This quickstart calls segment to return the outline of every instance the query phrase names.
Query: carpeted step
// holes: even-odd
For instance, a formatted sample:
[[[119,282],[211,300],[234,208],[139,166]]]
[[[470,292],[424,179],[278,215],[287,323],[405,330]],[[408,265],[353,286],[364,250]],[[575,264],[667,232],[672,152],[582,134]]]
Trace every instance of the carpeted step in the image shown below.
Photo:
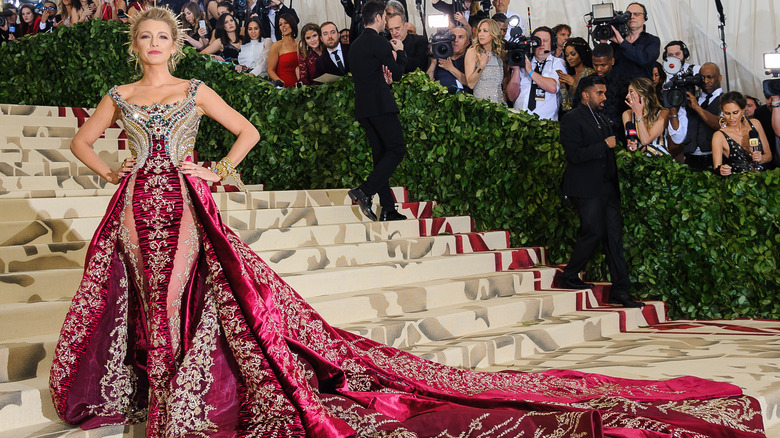
[[[19,137],[3,136],[0,132],[0,148],[5,149],[35,150],[43,150],[70,151],[70,145],[73,137],[38,137],[34,136],[26,137],[25,136]],[[126,143],[126,139],[108,138],[97,138],[91,148],[97,152],[111,152],[127,149]]]
[[[339,327],[368,320],[376,320],[456,305],[478,304],[484,301],[496,298],[531,293],[535,291],[534,273],[529,270],[524,272],[512,271],[485,273],[465,277],[455,276],[449,278],[424,282],[349,292],[311,298],[306,301],[329,323]]]
[[[502,231],[421,237],[398,238],[384,241],[376,241],[353,244],[340,244],[315,247],[265,251],[258,253],[277,273],[308,271],[387,261],[417,260],[427,257],[491,250],[507,249],[509,243],[508,234]],[[0,266],[5,270],[0,277],[6,288],[0,295],[0,303],[31,302],[58,300],[72,296],[79,281],[88,245],[86,241],[63,243],[0,247]],[[73,286],[66,290],[65,285]]]
[[[527,248],[517,250],[490,251],[452,256],[430,257],[419,260],[368,264],[352,267],[336,267],[332,269],[310,272],[290,273],[282,276],[305,300],[317,296],[404,284],[432,281],[451,277],[457,273],[458,277],[498,271],[501,256],[510,254],[514,251],[533,252]]]
[[[14,147],[0,147],[0,153],[3,157],[3,161],[8,162],[27,162],[31,163],[38,162],[77,163],[81,163],[69,149],[43,149],[39,148],[21,149]],[[97,151],[99,157],[106,163],[118,163],[131,156],[130,150],[118,150],[115,146],[113,149]]]
[[[499,317],[489,319],[494,327],[485,327],[482,331],[472,330],[462,335],[429,340],[432,335],[441,337],[446,328],[458,327],[451,323],[440,328],[423,332],[409,323],[405,323],[402,330],[399,324],[389,327],[371,327],[373,333],[379,336],[393,335],[396,342],[407,342],[419,338],[415,345],[402,347],[406,350],[424,358],[453,366],[475,369],[482,369],[491,365],[519,360],[537,353],[589,342],[619,333],[621,329],[620,316],[616,308],[585,311],[570,310],[566,313],[556,313],[570,308],[574,297],[587,292],[557,291],[539,291],[537,296],[542,303],[548,303],[546,308],[554,310],[551,315],[541,315],[535,320],[523,320],[501,325]],[[499,315],[506,310],[498,308],[474,312],[474,318]],[[641,320],[642,312],[638,309],[621,309],[636,316],[635,320]],[[516,300],[534,295],[524,295],[510,298]],[[522,305],[515,305],[508,308],[525,309]],[[511,322],[511,316],[504,316],[503,321]],[[436,328],[436,319],[429,323]],[[472,325],[478,324],[469,320]]]
[[[247,202],[222,202],[225,208],[220,208],[224,220],[234,229],[269,228],[286,228],[294,226],[311,226],[322,224],[347,223],[369,221],[359,210],[359,207],[350,204],[313,206],[250,209]],[[13,222],[43,219],[63,219],[103,217],[111,198],[107,196],[93,197],[64,198],[0,199],[0,211],[4,211],[3,222]],[[430,217],[434,203],[429,202],[398,203],[398,210],[411,219]],[[237,199],[244,199],[240,195]],[[261,205],[257,201],[253,204]]]
[[[16,177],[0,176],[0,192],[5,192],[18,190],[22,190],[79,189],[94,189],[103,188],[110,185],[107,181],[95,175],[86,175],[82,176],[26,176]]]

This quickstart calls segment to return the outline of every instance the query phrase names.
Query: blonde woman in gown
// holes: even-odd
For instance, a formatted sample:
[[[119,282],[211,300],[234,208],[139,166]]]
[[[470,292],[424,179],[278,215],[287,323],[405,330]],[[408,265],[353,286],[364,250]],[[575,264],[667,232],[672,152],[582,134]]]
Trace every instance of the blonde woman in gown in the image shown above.
[[[506,54],[500,28],[493,19],[482,19],[477,26],[477,36],[472,45],[467,51],[465,57],[465,72],[468,86],[473,89],[473,96],[496,103],[505,104],[503,84],[506,71],[504,61]]]
[[[67,422],[86,428],[146,421],[147,437],[358,437],[641,436],[761,436],[761,408],[733,385],[691,378],[662,381],[635,381],[570,371],[483,373],[449,368],[330,326],[223,223],[206,184],[233,172],[259,138],[257,130],[207,86],[196,80],[183,81],[169,74],[181,40],[172,13],[166,9],[154,8],[139,12],[131,28],[132,50],[139,58],[145,74],[139,82],[112,88],[74,138],[71,148],[80,160],[118,188],[89,247],[84,275],[61,330],[50,375],[50,388],[57,413]],[[192,153],[201,116],[211,117],[238,136],[215,173],[192,162]],[[117,119],[122,120],[134,158],[112,171],[89,147]]]

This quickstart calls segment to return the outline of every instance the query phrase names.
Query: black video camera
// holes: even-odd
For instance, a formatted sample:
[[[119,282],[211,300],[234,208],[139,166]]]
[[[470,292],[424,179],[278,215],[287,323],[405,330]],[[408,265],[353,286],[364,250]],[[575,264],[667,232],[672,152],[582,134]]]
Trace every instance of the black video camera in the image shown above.
[[[431,37],[430,44],[431,53],[434,59],[444,59],[452,57],[454,54],[453,43],[455,40],[455,35],[446,31],[439,31]]]
[[[695,93],[696,87],[703,87],[704,83],[704,77],[700,74],[694,74],[689,71],[685,71],[673,76],[671,80],[664,85],[662,93],[662,101],[664,108],[678,108],[684,105],[687,99],[687,92]]]
[[[772,79],[763,80],[763,92],[766,97],[775,96],[780,96],[780,53],[766,53],[764,56],[764,66],[767,75],[773,75]]]
[[[627,24],[631,17],[631,12],[614,11],[612,3],[593,4],[590,20],[588,22],[588,29],[592,28],[591,34],[594,40],[599,41],[608,40],[612,38],[614,34],[612,26],[619,32],[621,36],[625,37],[629,34],[629,30]]]
[[[509,33],[510,37],[505,46],[507,53],[507,65],[511,67],[514,66],[525,67],[525,59],[531,59],[535,53],[535,49],[541,45],[541,39],[535,36],[527,37],[522,34],[522,30],[519,26],[519,17],[513,16],[509,21],[510,28]]]

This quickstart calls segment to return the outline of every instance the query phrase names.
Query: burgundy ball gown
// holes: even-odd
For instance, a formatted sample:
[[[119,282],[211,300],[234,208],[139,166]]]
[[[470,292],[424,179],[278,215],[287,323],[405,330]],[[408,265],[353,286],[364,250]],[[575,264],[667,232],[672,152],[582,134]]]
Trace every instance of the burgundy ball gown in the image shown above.
[[[662,381],[627,380],[570,371],[484,373],[457,369],[423,360],[413,355],[331,327],[223,223],[207,186],[202,180],[181,175],[176,168],[184,160],[191,160],[200,118],[194,101],[200,82],[193,80],[186,99],[176,104],[141,106],[125,102],[114,87],[109,93],[119,107],[132,152],[137,158],[136,170],[121,182],[91,243],[86,260],[84,275],[62,328],[50,376],[50,388],[57,411],[65,421],[85,428],[147,421],[148,437],[217,437],[248,436],[279,437],[345,437],[350,436],[437,437],[599,436],[648,437],[763,436],[761,410],[756,400],[743,395],[738,387],[691,377]]]

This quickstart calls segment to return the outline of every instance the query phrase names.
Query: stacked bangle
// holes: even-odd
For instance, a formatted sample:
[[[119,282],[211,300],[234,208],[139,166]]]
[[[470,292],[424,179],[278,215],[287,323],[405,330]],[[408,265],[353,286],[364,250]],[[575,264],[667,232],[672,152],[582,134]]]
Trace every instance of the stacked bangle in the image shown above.
[[[235,168],[235,166],[232,162],[228,157],[224,157],[214,166],[213,172],[219,176],[221,181],[224,181],[228,175],[233,176],[239,189],[242,191],[246,191],[245,186],[241,180],[240,177]]]

